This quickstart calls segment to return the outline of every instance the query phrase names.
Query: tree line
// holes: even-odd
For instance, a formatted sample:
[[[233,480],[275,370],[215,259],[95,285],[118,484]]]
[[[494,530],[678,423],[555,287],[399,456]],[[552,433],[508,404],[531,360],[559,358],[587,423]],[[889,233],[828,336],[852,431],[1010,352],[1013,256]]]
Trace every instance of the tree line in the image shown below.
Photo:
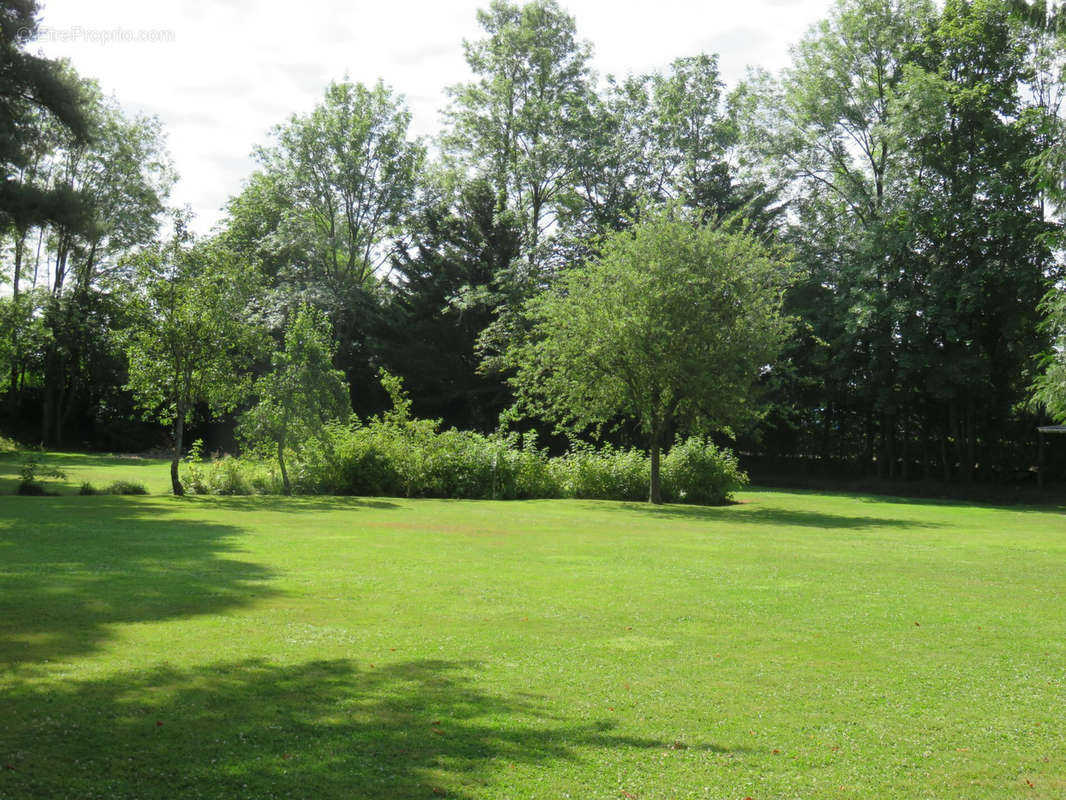
[[[157,120],[133,116],[69,66],[30,55],[18,33],[39,23],[35,2],[7,0],[0,4],[0,165],[0,227],[9,293],[1,299],[4,427],[26,442],[130,450],[167,442],[180,453],[188,425],[225,443],[237,419],[276,442],[278,457],[330,415],[378,413],[388,400],[376,377],[382,368],[403,379],[415,414],[476,431],[555,424],[570,434],[649,446],[653,459],[682,430],[713,431],[744,451],[781,464],[819,462],[893,479],[1007,480],[1032,464],[1036,424],[1066,414],[1061,250],[1064,158],[1061,106],[1065,49],[1056,18],[1015,0],[842,0],[796,45],[791,66],[776,75],[753,69],[733,88],[723,84],[715,54],[684,55],[659,72],[601,78],[591,70],[592,48],[555,0],[495,1],[477,15],[482,35],[463,44],[472,79],[449,89],[443,129],[432,143],[411,136],[404,97],[384,83],[332,82],[315,109],[280,122],[254,154],[257,168],[227,203],[224,219],[208,237],[192,235],[188,213],[167,206],[175,176]],[[208,432],[216,414],[231,423]]]

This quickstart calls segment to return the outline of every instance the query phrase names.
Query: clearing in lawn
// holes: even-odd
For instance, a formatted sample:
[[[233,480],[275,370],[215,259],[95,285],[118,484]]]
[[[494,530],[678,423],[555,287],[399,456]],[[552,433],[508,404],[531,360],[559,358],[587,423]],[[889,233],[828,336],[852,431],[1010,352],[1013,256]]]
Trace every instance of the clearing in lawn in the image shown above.
[[[731,508],[696,508],[581,501],[477,502],[321,498],[1,497],[0,510],[0,798],[539,798],[1060,798],[1066,795],[1066,619],[1064,609],[1066,525],[1062,510],[898,502],[855,496],[753,491]]]

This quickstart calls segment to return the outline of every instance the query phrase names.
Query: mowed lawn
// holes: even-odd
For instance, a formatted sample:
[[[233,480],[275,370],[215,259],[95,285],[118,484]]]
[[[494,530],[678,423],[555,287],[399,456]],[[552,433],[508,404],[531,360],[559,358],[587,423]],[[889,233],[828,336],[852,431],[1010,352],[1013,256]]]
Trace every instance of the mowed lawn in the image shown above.
[[[736,798],[1066,798],[1066,517],[1061,509],[997,508],[756,490],[729,508],[694,508],[583,501],[479,502],[336,498],[0,497],[0,798]]]

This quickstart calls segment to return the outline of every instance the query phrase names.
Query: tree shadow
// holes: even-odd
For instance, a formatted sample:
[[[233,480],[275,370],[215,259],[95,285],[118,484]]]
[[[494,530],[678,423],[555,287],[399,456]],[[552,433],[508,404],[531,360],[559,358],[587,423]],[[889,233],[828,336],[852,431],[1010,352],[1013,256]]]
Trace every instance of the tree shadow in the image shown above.
[[[865,503],[950,508],[961,508],[1008,509],[1012,512],[1060,513],[1066,510],[1061,495],[1051,490],[1044,491],[985,485],[976,483],[969,485],[933,484],[931,491],[944,493],[924,495],[916,493],[926,485],[920,484],[898,484],[888,488],[900,488],[899,492],[894,494],[884,491],[858,489],[816,488],[769,488],[760,486],[757,491],[761,494],[771,495],[798,495],[849,499]],[[953,496],[945,493],[949,491],[968,492],[973,496]]]
[[[683,749],[730,752],[718,746],[618,735],[615,722],[569,719],[550,713],[540,697],[494,695],[481,690],[475,681],[480,667],[473,662],[422,660],[361,669],[347,659],[284,666],[253,660],[186,669],[160,668],[67,685],[21,685],[4,695],[6,723],[0,734],[0,795],[10,798],[90,797],[127,798],[315,798],[319,799],[473,797],[483,794],[483,787],[507,781],[514,767],[578,761],[587,749]]]
[[[153,459],[132,455],[91,454],[74,452],[54,451],[41,452],[29,450],[22,452],[0,454],[0,493],[13,493],[19,482],[20,467],[29,455],[35,455],[41,468],[42,481],[50,491],[66,494],[76,493],[84,476],[85,471],[89,471],[95,480],[123,480],[136,482],[155,487],[159,486],[167,475],[168,462],[160,459]],[[49,468],[58,468],[68,474],[66,478],[44,477],[43,472]],[[107,470],[103,477],[92,471]]]
[[[397,509],[401,506],[386,499],[349,496],[317,495],[299,495],[286,497],[281,495],[232,495],[228,496],[206,495],[187,495],[180,502],[190,504],[209,504],[214,507],[232,511],[301,513],[306,512],[324,512],[363,509]]]
[[[784,526],[829,529],[895,528],[903,529],[944,527],[941,523],[892,518],[836,514],[793,509],[758,507],[751,503],[720,506],[653,505],[644,503],[625,503],[612,506],[617,510],[640,513],[664,519],[685,519],[694,521],[741,525],[745,524],[772,527]]]
[[[241,528],[172,516],[181,509],[178,504],[140,503],[117,497],[70,497],[62,498],[4,498],[0,528],[0,668],[12,668],[91,652],[109,638],[112,624],[163,620],[219,612],[246,605],[273,593],[267,584],[274,573],[262,566],[232,557]]]

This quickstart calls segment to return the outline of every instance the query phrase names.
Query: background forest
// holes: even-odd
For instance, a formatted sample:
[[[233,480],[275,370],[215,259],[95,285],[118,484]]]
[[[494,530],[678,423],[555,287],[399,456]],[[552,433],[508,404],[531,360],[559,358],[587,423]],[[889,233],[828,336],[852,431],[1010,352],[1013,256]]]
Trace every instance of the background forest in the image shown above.
[[[641,447],[692,430],[735,448],[752,475],[857,476],[913,481],[1018,483],[1033,479],[1038,425],[1066,420],[1066,302],[1063,290],[1062,215],[1066,146],[1062,104],[1066,45],[1053,12],[1010,0],[844,0],[794,48],[792,66],[777,75],[752,70],[736,87],[723,85],[714,53],[682,54],[663,72],[599,77],[589,68],[592,46],[555,0],[517,5],[497,0],[479,14],[482,38],[462,43],[473,78],[451,88],[440,134],[431,142],[412,137],[401,87],[356,84],[338,75],[313,111],[281,120],[255,151],[258,169],[233,195],[222,223],[206,238],[191,233],[190,212],[167,204],[175,176],[157,120],[134,116],[68,65],[34,56],[24,33],[40,24],[34,0],[0,2],[0,238],[4,286],[0,306],[0,427],[24,444],[130,452],[178,447],[202,438],[208,451],[270,440],[281,463],[331,421],[393,413],[487,435],[504,426],[524,433],[566,421],[571,438]],[[532,368],[550,349],[551,297],[577,297],[590,264],[624,262],[621,244],[680,221],[712,248],[776,264],[752,285],[774,286],[788,325],[745,382],[720,366],[662,417],[623,402],[610,408],[572,381],[548,403],[533,401],[550,374]],[[665,343],[659,362],[670,362],[698,308],[731,291],[690,277],[691,304],[663,312],[677,324],[649,326],[646,341]],[[662,267],[650,250],[641,297],[652,297],[688,267]],[[1066,475],[1066,446],[1048,449],[1050,474]],[[621,295],[608,320],[636,306]],[[540,443],[561,452],[568,440],[558,434]]]

